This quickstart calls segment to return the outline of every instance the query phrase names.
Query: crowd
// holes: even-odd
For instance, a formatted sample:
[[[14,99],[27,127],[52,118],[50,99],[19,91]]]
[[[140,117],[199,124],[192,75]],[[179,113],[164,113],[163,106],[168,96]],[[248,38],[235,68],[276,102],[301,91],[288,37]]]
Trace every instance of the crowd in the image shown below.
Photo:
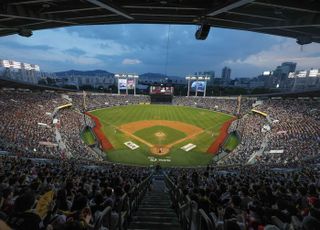
[[[240,108],[240,113],[246,113],[250,109],[252,104],[254,101],[249,98],[241,98],[240,107],[238,107],[238,105],[239,101],[237,97],[202,97],[198,96],[200,97],[174,97],[173,100],[173,104],[175,105],[179,105],[195,107],[204,108],[208,109],[227,113],[232,114],[238,114],[238,108]]]
[[[270,100],[264,102],[262,105],[258,106],[258,109],[266,112],[273,121],[271,125],[272,129],[270,133],[270,139],[266,151],[272,150],[283,149],[285,153],[281,154],[277,153],[273,154],[265,154],[261,161],[264,162],[285,162],[298,161],[307,158],[317,157],[320,153],[320,101],[288,100]]]
[[[256,160],[262,163],[267,163],[280,164],[298,161],[319,156],[320,152],[320,102],[311,100],[266,100],[254,109],[266,113],[267,117],[253,112],[246,115],[234,122],[229,131],[237,131],[241,139],[240,145],[230,154],[223,161],[223,163],[232,164],[238,163],[242,164],[247,163],[250,157],[257,151],[263,149],[263,154],[257,156]],[[261,144],[265,141],[265,146]]]
[[[52,119],[51,114],[55,108],[63,103],[63,99],[55,93],[36,93],[24,92],[6,91],[0,90],[0,109],[1,113],[0,120],[0,149],[12,151],[22,155],[27,155],[32,154],[38,156],[45,155],[49,157],[53,156],[57,149],[58,148],[51,144],[55,142],[54,133],[54,129],[52,125]],[[48,148],[48,144],[52,146]]]
[[[199,107],[238,115],[238,119],[233,122],[229,129],[241,138],[241,142],[234,151],[221,160],[222,165],[233,165],[232,167],[220,166],[195,169],[177,169],[165,170],[173,186],[167,186],[173,198],[172,206],[177,210],[181,223],[186,223],[191,228],[199,220],[193,214],[202,211],[219,230],[244,229],[317,230],[320,225],[320,192],[319,167],[314,163],[319,163],[320,147],[320,102],[311,100],[265,100],[254,108],[267,116],[250,111],[253,100],[242,98],[240,107],[238,98],[173,97],[173,104]],[[0,90],[0,150],[7,150],[19,157],[0,156],[0,229],[58,229],[116,229],[125,222],[142,191],[148,187],[147,179],[151,172],[148,168],[130,167],[103,163],[103,157],[84,144],[79,135],[85,126],[93,127],[94,123],[82,114],[84,100],[81,94],[72,94],[67,97],[53,92],[24,92]],[[143,96],[88,94],[85,99],[86,110],[104,107],[132,104],[150,103],[148,96]],[[247,164],[255,152],[262,152],[255,157],[256,165],[241,167],[234,165]],[[272,165],[282,166],[295,165],[295,170],[276,170]],[[69,159],[61,161],[61,141],[65,146],[65,153]],[[72,107],[57,110],[56,107],[72,102]],[[61,134],[61,139],[57,139],[57,133]],[[35,157],[48,159],[30,159]]]
[[[59,130],[63,140],[67,140],[65,142],[66,149],[66,153],[70,154],[73,158],[78,159],[101,161],[103,160],[102,156],[97,153],[84,143],[80,137],[80,134],[86,126],[94,127],[94,123],[89,117],[85,116],[76,110],[70,109],[62,109],[57,113],[57,117],[59,120]]]
[[[241,141],[239,145],[223,160],[223,164],[240,164],[248,162],[251,155],[260,149],[263,142],[264,138],[267,133],[262,131],[263,126],[267,123],[266,119],[262,116],[250,113],[245,115],[241,118],[233,122],[232,127],[229,128],[229,132],[236,131]]]
[[[51,230],[65,230],[70,229],[85,230],[94,229],[98,230],[109,229],[119,229],[119,225],[124,225],[130,215],[139,195],[148,187],[148,178],[151,172],[148,168],[144,168],[109,165],[105,166],[87,167],[78,163],[69,162],[41,161],[30,160],[14,157],[0,157],[0,230],[38,230],[42,229]]]
[[[84,102],[85,104],[87,110],[92,110],[100,108],[108,107],[125,105],[134,104],[145,104],[150,103],[150,97],[145,95],[126,95],[122,94],[122,95],[100,94],[86,94],[85,99],[85,101],[84,101],[83,94],[79,93],[81,94],[73,94],[69,96],[73,99],[73,103],[80,109],[83,110]]]
[[[2,111],[0,119],[0,150],[5,150],[20,156],[43,158],[71,158],[79,160],[85,160],[102,161],[103,157],[84,144],[80,136],[83,129],[87,126],[93,127],[95,124],[88,116],[85,121],[82,113],[83,109],[83,98],[82,94],[65,95],[52,92],[23,92],[11,90],[0,90],[0,110]],[[96,95],[86,94],[86,110],[104,107],[132,104],[149,103],[149,98],[145,96],[120,95],[110,95],[100,94]],[[58,107],[71,103],[72,107],[68,107],[61,109],[57,109]],[[57,138],[57,132],[61,135],[61,139]]]
[[[200,215],[208,217],[204,229],[208,229],[208,222],[212,223],[213,229],[230,230],[228,229],[239,230],[247,229],[254,230],[267,229],[272,230],[314,230],[319,229],[320,223],[320,192],[319,168],[314,165],[300,165],[300,167],[293,170],[276,170],[260,165],[253,166],[226,168],[208,167],[205,169],[174,169],[168,170],[169,179],[172,184],[168,183],[171,190],[174,205],[182,221],[188,229],[196,229],[195,226],[199,226],[199,209],[205,214]]]

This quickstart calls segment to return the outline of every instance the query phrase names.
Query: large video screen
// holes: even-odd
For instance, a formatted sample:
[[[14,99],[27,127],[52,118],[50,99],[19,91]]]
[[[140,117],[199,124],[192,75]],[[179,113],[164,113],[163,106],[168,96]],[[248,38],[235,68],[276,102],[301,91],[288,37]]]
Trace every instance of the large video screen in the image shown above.
[[[127,85],[128,89],[134,89],[134,79],[128,79],[127,81]]]
[[[196,81],[192,83],[191,86],[191,90],[193,91],[204,92],[206,83],[206,81]]]
[[[168,95],[173,95],[174,87],[170,86],[169,87],[167,86],[150,86],[150,94]]]
[[[119,79],[119,88],[120,90],[124,90],[127,89],[127,79]]]

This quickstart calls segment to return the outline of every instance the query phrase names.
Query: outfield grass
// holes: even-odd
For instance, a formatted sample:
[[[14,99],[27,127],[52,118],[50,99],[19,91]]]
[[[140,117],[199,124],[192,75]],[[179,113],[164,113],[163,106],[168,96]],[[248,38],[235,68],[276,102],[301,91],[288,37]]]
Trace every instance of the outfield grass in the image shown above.
[[[96,143],[95,137],[90,128],[87,128],[83,131],[82,136],[82,140],[88,145],[92,145]]]
[[[112,161],[130,164],[145,165],[149,165],[159,163],[163,166],[197,166],[209,164],[212,158],[211,154],[206,153],[207,149],[218,135],[221,125],[233,117],[230,115],[207,110],[181,106],[153,105],[129,105],[127,106],[121,106],[97,110],[90,112],[94,115],[99,118],[102,126],[102,130],[113,146],[115,148],[107,153],[107,158]],[[157,157],[151,154],[148,146],[125,134],[117,130],[117,127],[123,124],[143,120],[163,120],[178,121],[197,126],[205,130],[204,132],[192,139],[180,143],[173,147],[168,155],[161,157]],[[179,148],[189,143],[192,143],[198,146],[193,150],[187,153]],[[132,141],[141,147],[135,150],[128,149],[123,143],[127,141]],[[140,136],[142,130],[148,134],[144,137],[145,141],[153,132],[148,128],[135,132]],[[174,134],[170,127],[166,127],[169,138],[176,138],[177,133]],[[157,162],[150,161],[150,157],[157,158]],[[175,129],[174,132],[181,132]]]
[[[228,138],[225,143],[223,147],[226,150],[230,152],[234,150],[237,146],[239,143],[239,139],[235,133],[231,133],[228,137]]]
[[[178,130],[165,126],[154,126],[152,127],[146,128],[138,131],[134,133],[134,135],[139,137],[154,145],[166,145],[183,138],[187,136],[186,134]],[[154,135],[158,132],[161,132],[165,134],[165,138],[158,138]]]

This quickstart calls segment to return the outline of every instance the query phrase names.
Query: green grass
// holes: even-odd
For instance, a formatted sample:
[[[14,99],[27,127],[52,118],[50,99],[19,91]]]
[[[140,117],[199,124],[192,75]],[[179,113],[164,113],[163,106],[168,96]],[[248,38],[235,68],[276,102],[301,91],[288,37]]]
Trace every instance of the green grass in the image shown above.
[[[231,133],[228,137],[223,147],[225,150],[230,152],[234,150],[237,146],[239,143],[239,139],[235,133]]]
[[[206,153],[207,149],[218,135],[221,125],[233,117],[230,115],[207,110],[181,106],[155,105],[129,105],[127,106],[121,106],[91,111],[91,113],[99,118],[102,126],[102,130],[113,146],[115,148],[107,153],[107,158],[111,161],[129,164],[143,165],[147,165],[159,163],[163,166],[195,166],[208,164],[212,158],[211,154]],[[143,120],[163,120],[178,121],[197,126],[205,131],[191,140],[187,140],[174,146],[168,155],[161,157],[156,157],[149,152],[149,147],[133,138],[132,138],[117,130],[116,127],[128,123]],[[193,150],[187,153],[179,148],[189,143],[192,143],[198,146]],[[141,147],[135,150],[128,149],[123,143],[127,141],[132,141]],[[150,127],[136,132],[140,137],[140,132],[151,132]],[[150,161],[150,157],[157,158],[157,162]],[[170,138],[174,138],[176,134],[171,137],[172,128],[166,127],[171,129],[169,133]],[[169,158],[171,162],[163,161]],[[147,134],[143,139],[149,138]],[[182,131],[173,130],[177,133]]]
[[[92,145],[96,143],[95,137],[90,128],[87,128],[83,131],[82,136],[82,140],[88,145]]]
[[[183,138],[187,136],[186,134],[182,132],[172,128],[165,126],[155,126],[147,128],[138,131],[134,133],[134,135],[139,137],[154,145],[166,145]],[[155,132],[156,134],[157,132],[161,132],[167,135],[163,138],[159,138],[155,136]]]

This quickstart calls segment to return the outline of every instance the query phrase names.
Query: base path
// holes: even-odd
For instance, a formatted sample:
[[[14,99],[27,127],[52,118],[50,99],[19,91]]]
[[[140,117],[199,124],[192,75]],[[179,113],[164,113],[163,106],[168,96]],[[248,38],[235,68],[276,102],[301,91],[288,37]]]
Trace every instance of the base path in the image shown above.
[[[119,126],[118,129],[122,132],[148,146],[153,154],[160,155],[164,155],[168,153],[170,148],[186,140],[191,139],[200,134],[205,131],[204,130],[196,126],[181,122],[177,121],[159,120],[144,120],[142,121],[132,122]],[[152,127],[155,126],[166,126],[180,131],[186,134],[187,136],[183,138],[169,144],[160,146],[156,146],[148,142],[141,138],[134,135],[135,132],[146,128]],[[163,138],[164,133],[158,132],[154,134],[159,138]]]
[[[144,120],[142,121],[132,122],[124,124],[118,127],[121,130],[125,130],[131,133],[134,133],[139,130],[155,126],[167,126],[174,129],[181,131],[188,135],[195,133],[198,133],[203,131],[204,130],[196,126],[181,122],[177,121],[159,120]]]

